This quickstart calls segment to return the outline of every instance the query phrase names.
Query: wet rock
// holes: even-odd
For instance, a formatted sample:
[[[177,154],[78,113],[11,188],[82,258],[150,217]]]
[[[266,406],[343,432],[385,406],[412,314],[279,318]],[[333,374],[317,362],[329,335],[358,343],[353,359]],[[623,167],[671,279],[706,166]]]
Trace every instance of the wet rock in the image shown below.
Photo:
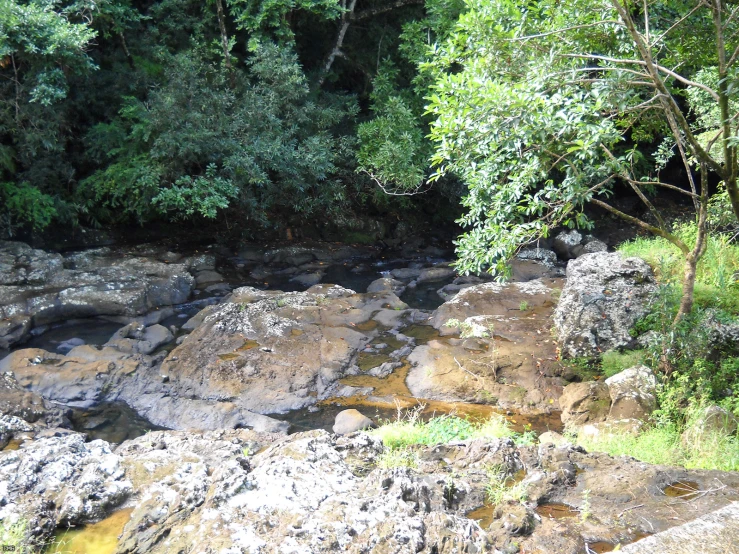
[[[367,287],[367,293],[377,293],[390,292],[398,296],[399,296],[404,292],[406,287],[403,282],[392,278],[384,277],[374,281]]]
[[[553,376],[550,369],[555,361],[555,344],[549,337],[550,315],[554,304],[552,295],[553,287],[561,282],[551,279],[541,279],[527,282],[503,284],[490,282],[474,285],[462,290],[435,311],[429,322],[444,340],[432,340],[415,348],[408,359],[411,365],[406,381],[409,390],[414,396],[445,401],[465,401],[483,403],[496,403],[502,407],[520,409],[549,411],[554,407],[561,390],[560,379]],[[461,342],[444,338],[452,335],[460,336]],[[450,324],[450,320],[456,320],[458,324]]]
[[[559,402],[562,422],[566,425],[578,426],[583,424],[604,421],[608,417],[611,406],[611,397],[609,393],[609,388],[605,383],[598,381],[589,381],[591,382],[574,383],[567,385],[563,390]]]
[[[0,415],[19,418],[29,423],[41,422],[45,425],[56,426],[69,425],[66,416],[66,410],[53,405],[38,394],[25,389],[17,381],[12,372],[4,370],[0,376]]]
[[[402,281],[409,281],[418,278],[421,273],[421,269],[417,268],[398,268],[400,269],[395,269],[390,272],[393,278],[398,279]]]
[[[213,270],[203,270],[196,273],[195,280],[196,286],[204,288],[216,283],[220,283],[224,281],[223,276],[219,273]]]
[[[452,278],[456,273],[455,269],[448,267],[435,267],[422,270],[415,281],[419,284],[427,282],[441,281]]]
[[[581,245],[583,237],[577,230],[570,230],[561,232],[555,237],[552,244],[552,248],[562,259],[567,260],[577,257],[582,250]]]
[[[333,428],[334,433],[341,435],[344,435],[358,431],[368,429],[376,426],[372,420],[364,415],[356,409],[349,409],[341,411],[337,414]]]
[[[571,260],[567,267],[567,280],[554,315],[555,329],[564,354],[571,357],[594,356],[603,351],[623,347],[631,342],[630,330],[638,319],[647,312],[650,300],[657,287],[652,271],[645,261],[638,258],[623,258],[620,254],[600,252],[581,256],[575,260]]]
[[[641,365],[629,368],[605,380],[611,400],[611,406],[608,418],[613,420],[626,419],[637,419],[646,420],[656,408],[656,389],[657,383],[656,378],[650,368]]]
[[[106,346],[116,348],[122,352],[146,354],[150,354],[160,347],[173,341],[174,337],[171,331],[162,325],[154,325],[147,327],[139,323],[134,322],[117,331],[105,345]]]
[[[312,286],[320,282],[324,274],[320,271],[315,272],[307,273],[297,275],[291,278],[290,281],[299,283],[303,286],[308,287]]]
[[[168,264],[153,258],[142,257],[105,248],[62,256],[32,249],[23,243],[13,242],[0,242],[0,321],[0,347],[7,347],[24,340],[32,327],[70,319],[100,316],[121,316],[135,318],[159,307],[182,303],[188,299],[195,281],[184,264]]]
[[[57,346],[56,351],[60,353],[65,354],[74,348],[81,345],[86,344],[84,340],[80,338],[72,338],[62,342]]]

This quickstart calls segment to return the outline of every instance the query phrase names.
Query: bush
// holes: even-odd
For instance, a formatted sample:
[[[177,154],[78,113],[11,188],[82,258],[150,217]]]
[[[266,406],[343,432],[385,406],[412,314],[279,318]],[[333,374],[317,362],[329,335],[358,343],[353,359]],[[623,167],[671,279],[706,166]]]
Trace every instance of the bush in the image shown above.
[[[606,378],[610,377],[624,370],[634,366],[644,363],[644,352],[639,350],[620,352],[612,350],[602,354],[601,359],[601,371]]]

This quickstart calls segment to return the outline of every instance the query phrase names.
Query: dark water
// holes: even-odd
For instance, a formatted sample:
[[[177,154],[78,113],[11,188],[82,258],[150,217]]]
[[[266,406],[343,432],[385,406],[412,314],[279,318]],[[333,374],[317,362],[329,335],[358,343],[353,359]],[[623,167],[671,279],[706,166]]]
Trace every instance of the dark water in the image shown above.
[[[73,409],[71,418],[74,430],[87,434],[88,440],[102,439],[108,442],[119,444],[126,440],[134,439],[145,434],[150,431],[166,429],[155,425],[140,416],[124,403],[102,403],[95,407],[88,409]]]
[[[399,298],[412,308],[433,311],[444,303],[444,299],[436,292],[445,285],[451,282],[451,279],[444,281],[438,281],[427,283],[423,283],[413,288],[407,288],[405,292]]]

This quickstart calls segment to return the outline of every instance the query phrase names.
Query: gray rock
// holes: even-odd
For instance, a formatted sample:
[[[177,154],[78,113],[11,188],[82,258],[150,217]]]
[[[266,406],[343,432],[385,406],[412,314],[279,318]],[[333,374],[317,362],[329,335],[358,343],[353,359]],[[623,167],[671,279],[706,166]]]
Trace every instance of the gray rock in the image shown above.
[[[416,279],[417,284],[428,282],[441,281],[451,278],[456,275],[456,270],[449,267],[434,267],[432,268],[423,269]]]
[[[204,288],[216,283],[220,283],[224,281],[223,276],[219,273],[213,270],[207,269],[209,270],[202,270],[198,272],[195,277],[196,282],[196,286]]]
[[[691,425],[687,432],[695,436],[700,436],[707,432],[717,432],[732,435],[736,434],[739,423],[737,419],[732,413],[725,409],[715,405],[706,407],[695,421]]]
[[[63,354],[67,353],[75,347],[85,344],[84,340],[80,338],[72,338],[62,342],[56,347],[56,351]]]
[[[398,268],[400,269],[395,269],[390,272],[393,278],[405,281],[409,281],[417,278],[421,273],[421,269],[415,268]]]
[[[323,277],[324,273],[321,271],[317,271],[315,272],[300,274],[295,276],[290,279],[290,281],[299,283],[303,286],[308,287],[312,286],[320,282]]]
[[[585,254],[567,265],[567,280],[554,315],[554,325],[563,353],[570,357],[593,356],[601,352],[626,346],[631,342],[630,330],[638,319],[647,312],[650,300],[657,287],[651,268],[640,258],[623,258],[619,253],[601,253]]]
[[[399,296],[404,292],[406,287],[402,281],[387,277],[383,277],[372,282],[367,289],[367,293],[381,293],[390,292],[398,296]]]
[[[739,502],[733,502],[727,506],[678,526],[642,539],[621,549],[622,554],[652,554],[657,553],[684,554],[694,554],[698,551],[702,554],[724,554],[737,551],[739,547]]]
[[[576,257],[583,239],[582,235],[575,229],[561,232],[554,238],[552,245],[555,252],[564,260],[568,260]]]
[[[656,389],[657,383],[656,378],[651,369],[643,365],[639,365],[627,369],[605,380],[611,400],[611,407],[608,418],[612,420],[629,419],[646,420],[656,408]]]
[[[554,265],[557,261],[557,256],[555,252],[551,250],[542,248],[525,248],[518,252],[517,256],[515,257],[521,260],[535,261],[550,267]]]
[[[607,252],[608,248],[607,244],[597,239],[595,239],[586,243],[583,247],[582,251],[580,255],[584,254],[600,252]]]
[[[341,411],[337,414],[333,428],[334,433],[341,435],[344,435],[374,427],[376,426],[372,420],[355,409],[349,409]]]

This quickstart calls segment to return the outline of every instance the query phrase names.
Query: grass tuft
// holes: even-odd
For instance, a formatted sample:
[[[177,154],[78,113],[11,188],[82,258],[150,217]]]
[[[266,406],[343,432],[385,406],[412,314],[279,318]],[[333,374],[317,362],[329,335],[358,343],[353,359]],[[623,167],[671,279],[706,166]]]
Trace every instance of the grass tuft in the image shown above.
[[[386,423],[372,432],[376,436],[382,439],[383,443],[390,449],[397,449],[415,445],[433,445],[446,443],[456,440],[483,438],[493,439],[497,438],[514,437],[515,433],[502,415],[492,415],[488,420],[477,422],[451,415],[444,415],[425,421],[420,418],[420,412],[416,410],[395,421]]]

